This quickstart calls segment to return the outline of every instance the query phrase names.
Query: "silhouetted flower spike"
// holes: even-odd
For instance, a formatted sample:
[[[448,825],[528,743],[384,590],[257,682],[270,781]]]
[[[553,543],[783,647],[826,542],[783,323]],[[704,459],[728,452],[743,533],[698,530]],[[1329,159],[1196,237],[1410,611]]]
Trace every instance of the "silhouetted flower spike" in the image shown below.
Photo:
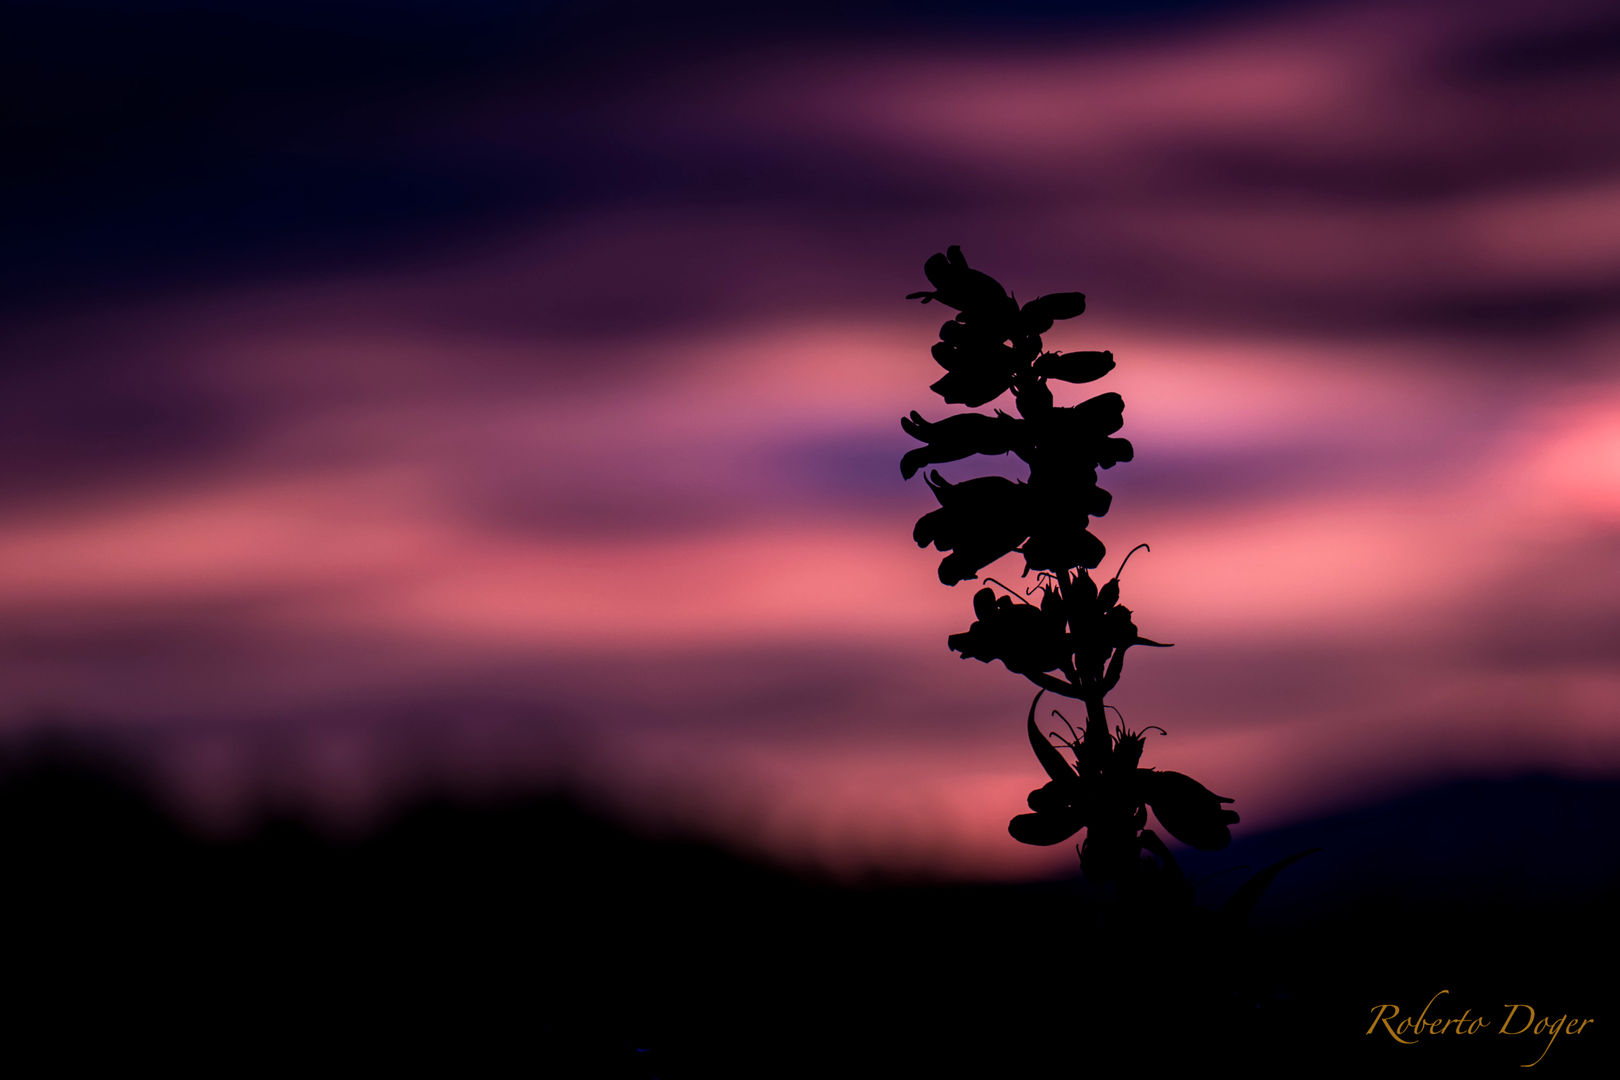
[[[946,372],[931,388],[950,402],[977,408],[1010,391],[1019,415],[966,413],[931,422],[913,411],[901,428],[924,444],[904,454],[900,471],[908,478],[930,466],[981,454],[1016,453],[1029,467],[1028,483],[992,476],[951,484],[934,471],[925,476],[940,505],[917,521],[913,539],[947,553],[938,570],[946,585],[970,579],[996,560],[1016,550],[1044,593],[1038,605],[984,586],[973,595],[974,622],[948,644],[965,659],[1000,662],[1041,688],[1085,702],[1084,734],[1065,721],[1070,737],[1043,734],[1034,719],[1040,693],[1030,707],[1025,733],[1048,781],[1027,795],[1030,812],[1011,818],[1008,833],[1022,843],[1053,846],[1086,831],[1078,849],[1084,874],[1095,881],[1159,882],[1185,900],[1191,893],[1168,847],[1147,825],[1150,806],[1168,835],[1203,850],[1225,847],[1238,816],[1222,798],[1186,775],[1141,767],[1146,734],[1157,724],[1133,733],[1122,723],[1109,735],[1104,698],[1120,680],[1125,655],[1134,646],[1166,647],[1139,634],[1131,610],[1120,603],[1122,574],[1138,544],[1102,586],[1088,573],[1105,557],[1105,546],[1088,529],[1090,519],[1109,512],[1113,496],[1098,485],[1098,471],[1133,458],[1132,444],[1116,435],[1123,425],[1123,398],[1106,392],[1071,406],[1057,407],[1050,382],[1087,383],[1106,375],[1116,365],[1111,351],[1044,352],[1040,338],[1056,321],[1082,315],[1086,298],[1078,292],[1047,294],[1022,305],[996,279],[969,266],[957,246],[928,258],[923,269],[933,288],[910,296],[957,309],[941,327],[931,354]],[[1255,891],[1269,881],[1270,869],[1256,877]]]

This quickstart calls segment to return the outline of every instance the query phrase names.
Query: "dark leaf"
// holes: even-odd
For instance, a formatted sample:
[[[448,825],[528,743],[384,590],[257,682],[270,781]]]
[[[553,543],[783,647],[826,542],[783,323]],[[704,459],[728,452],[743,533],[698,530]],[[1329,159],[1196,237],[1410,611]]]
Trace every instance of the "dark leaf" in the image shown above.
[[[1130,873],[1137,863],[1139,843],[1133,830],[1100,828],[1094,823],[1087,823],[1091,825],[1080,855],[1082,872],[1089,880],[1100,883],[1117,879]]]
[[[1306,856],[1318,852],[1321,848],[1312,848],[1291,855],[1272,864],[1255,874],[1232,894],[1220,909],[1222,915],[1239,923],[1245,923],[1258,901],[1280,872]]]
[[[1039,691],[1033,700],[1028,714],[1027,733],[1032,747],[1043,769],[1053,781],[1064,783],[1074,781],[1078,775],[1075,771],[1041,732],[1035,718],[1037,705],[1044,691]]]
[[[1168,847],[1153,829],[1142,829],[1139,838],[1142,848],[1158,858],[1167,877],[1170,887],[1179,894],[1186,895],[1188,890],[1188,884],[1178,862]]]

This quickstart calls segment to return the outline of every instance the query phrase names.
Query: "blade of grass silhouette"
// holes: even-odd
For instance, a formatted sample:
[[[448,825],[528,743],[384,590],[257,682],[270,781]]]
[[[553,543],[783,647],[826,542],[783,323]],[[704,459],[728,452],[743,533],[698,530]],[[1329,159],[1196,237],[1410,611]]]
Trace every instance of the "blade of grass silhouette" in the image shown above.
[[[1235,891],[1220,908],[1220,916],[1238,925],[1245,924],[1260,898],[1283,870],[1309,855],[1319,852],[1322,848],[1310,848],[1286,857],[1271,864],[1255,874]]]

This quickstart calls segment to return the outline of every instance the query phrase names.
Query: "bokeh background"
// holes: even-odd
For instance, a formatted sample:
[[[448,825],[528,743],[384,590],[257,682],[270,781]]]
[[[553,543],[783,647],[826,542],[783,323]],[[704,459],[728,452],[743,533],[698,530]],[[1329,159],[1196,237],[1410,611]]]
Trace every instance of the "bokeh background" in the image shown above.
[[[861,3],[778,10],[732,3],[53,2],[9,8],[0,330],[0,735],[18,742],[66,732],[139,764],[178,814],[227,837],[274,811],[359,836],[422,795],[566,789],[645,826],[693,830],[800,867],[1008,879],[1072,872],[1073,851],[1021,848],[1004,830],[1040,777],[1023,738],[1024,680],[949,653],[944,639],[969,623],[971,586],[945,589],[908,534],[933,498],[898,474],[902,414],[951,412],[928,391],[939,309],[908,303],[926,256],[952,243],[1020,294],[1084,290],[1091,310],[1048,336],[1049,349],[1112,349],[1136,460],[1103,475],[1115,507],[1095,528],[1116,559],[1144,540],[1123,584],[1143,633],[1177,647],[1134,657],[1114,700],[1133,726],[1162,725],[1147,758],[1237,797],[1244,830],[1269,830],[1459,777],[1607,778],[1620,769],[1620,21],[1607,3]]]

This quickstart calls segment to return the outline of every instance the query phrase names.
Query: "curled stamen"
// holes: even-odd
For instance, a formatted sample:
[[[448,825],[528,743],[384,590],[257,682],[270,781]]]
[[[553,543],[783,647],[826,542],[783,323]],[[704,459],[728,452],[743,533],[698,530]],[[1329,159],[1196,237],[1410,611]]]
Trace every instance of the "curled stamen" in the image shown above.
[[[1056,575],[1044,570],[1038,572],[1036,584],[1024,590],[1025,597],[1031,595],[1038,589],[1051,591],[1060,588]]]
[[[1007,592],[1012,599],[1030,606],[1029,601],[1020,596],[1012,589],[998,580],[987,576],[982,579],[985,583],[997,585]]]
[[[1052,714],[1063,720],[1069,730],[1076,744],[1080,741],[1080,737],[1072,725],[1060,711],[1053,709]]]
[[[1132,549],[1127,554],[1121,563],[1119,569],[1113,577],[1113,580],[1118,580],[1130,558],[1136,550],[1143,549],[1151,550],[1148,544],[1142,542]]]

